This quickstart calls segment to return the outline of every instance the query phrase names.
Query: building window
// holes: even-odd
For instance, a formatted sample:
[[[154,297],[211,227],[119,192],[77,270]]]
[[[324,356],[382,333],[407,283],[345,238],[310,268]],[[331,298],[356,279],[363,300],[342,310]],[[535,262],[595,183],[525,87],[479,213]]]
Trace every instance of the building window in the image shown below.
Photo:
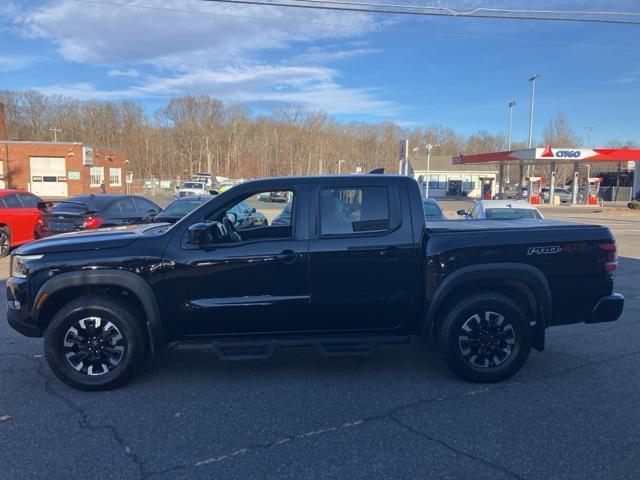
[[[463,190],[470,192],[476,188],[476,182],[478,177],[476,176],[468,176],[464,178],[462,185]]]
[[[110,186],[121,186],[121,168],[110,168],[109,171]]]
[[[90,167],[90,187],[100,187],[104,180],[104,167]]]
[[[430,175],[429,184],[429,188],[432,189],[446,189],[447,187],[447,179],[446,175],[441,175],[435,174],[437,175]]]

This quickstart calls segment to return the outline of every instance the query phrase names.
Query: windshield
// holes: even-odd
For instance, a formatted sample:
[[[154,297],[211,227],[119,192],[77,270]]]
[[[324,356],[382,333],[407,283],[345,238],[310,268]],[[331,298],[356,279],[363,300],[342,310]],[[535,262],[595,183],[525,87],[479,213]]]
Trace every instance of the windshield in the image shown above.
[[[423,202],[424,212],[426,217],[442,217],[442,213],[439,207],[435,204],[427,202]]]
[[[95,207],[91,207],[87,204],[79,202],[73,202],[62,202],[56,205],[51,211],[52,214],[83,214],[87,212],[95,209]]]
[[[183,182],[181,186],[182,189],[204,189],[205,187],[204,183],[196,182]]]
[[[485,214],[487,219],[540,219],[541,216],[536,210],[530,209],[502,208],[491,208],[485,210]]]
[[[158,216],[170,216],[181,217],[192,211],[204,203],[206,202],[202,200],[177,200],[168,205]]]

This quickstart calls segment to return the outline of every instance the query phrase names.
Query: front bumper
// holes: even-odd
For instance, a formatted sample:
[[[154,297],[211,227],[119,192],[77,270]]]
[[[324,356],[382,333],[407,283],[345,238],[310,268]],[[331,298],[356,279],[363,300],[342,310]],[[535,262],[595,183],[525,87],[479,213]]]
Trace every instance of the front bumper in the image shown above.
[[[615,293],[609,296],[602,297],[596,304],[586,321],[586,323],[594,323],[609,322],[617,320],[622,315],[624,304],[624,297],[619,294]]]
[[[20,279],[12,277],[7,280],[7,319],[9,324],[12,328],[26,336],[33,337],[41,337],[43,333],[40,327],[30,314],[28,300],[28,281],[25,279]]]

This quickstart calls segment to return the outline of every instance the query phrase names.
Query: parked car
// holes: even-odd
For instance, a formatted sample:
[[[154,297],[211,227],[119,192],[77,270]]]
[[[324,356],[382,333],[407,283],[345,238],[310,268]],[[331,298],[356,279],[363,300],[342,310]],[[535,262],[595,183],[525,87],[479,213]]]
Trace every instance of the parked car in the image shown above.
[[[22,246],[12,253],[11,277],[7,281],[8,324],[27,336],[44,336],[45,357],[56,376],[73,387],[90,390],[109,389],[122,384],[163,346],[210,349],[221,358],[267,358],[280,346],[313,346],[326,355],[371,353],[377,345],[406,344],[414,336],[429,334],[449,367],[462,378],[478,382],[497,382],[519,371],[532,349],[544,350],[546,329],[555,325],[607,322],[620,318],[625,298],[613,292],[613,274],[617,266],[616,242],[608,227],[552,222],[438,222],[435,227],[426,226],[418,184],[410,177],[371,175],[263,179],[244,183],[204,204],[175,225],[153,224],[118,230],[84,232],[48,238]],[[293,205],[291,225],[236,230],[227,215],[229,207],[271,190],[291,192]]]
[[[192,211],[215,197],[211,195],[204,195],[202,196],[187,196],[176,199],[168,205],[159,213],[153,218],[153,221],[159,223],[175,223]]]
[[[544,218],[538,209],[529,203],[523,200],[478,200],[467,210],[462,209],[457,211],[458,215],[462,216],[466,219],[471,219],[475,220],[480,219],[505,220],[532,219],[540,220]]]
[[[259,226],[264,226],[268,225],[268,220],[264,214],[251,207],[246,202],[240,202],[228,210],[228,213],[234,214],[234,227],[237,229],[244,229]]]
[[[194,196],[201,196],[210,194],[209,188],[206,182],[200,181],[188,181],[181,184],[177,190],[177,197]]]
[[[292,212],[293,206],[293,202],[289,201],[284,207],[280,214],[279,214],[272,220],[271,225],[276,226],[287,226],[291,224]]]
[[[42,212],[37,206],[42,200],[34,194],[28,192],[17,190],[0,190],[0,257],[4,257],[8,255],[12,247],[18,246],[35,239],[41,238],[44,234],[46,227]]]
[[[162,209],[150,200],[139,196],[129,195],[101,194],[96,196],[92,194],[76,196],[56,204],[44,214],[48,227],[47,234],[54,234],[107,227],[147,223],[151,221]]]
[[[572,203],[572,193],[569,189],[563,188],[554,188],[555,195],[561,203]],[[541,189],[541,196],[543,201],[549,202],[550,196],[550,188],[545,187]]]
[[[422,200],[425,217],[426,221],[442,220],[446,220],[447,218],[443,210],[440,205],[435,199],[430,198],[426,198]]]
[[[634,197],[636,201],[640,201],[640,191],[638,191],[637,193],[636,191],[635,197]]]
[[[287,192],[265,192],[259,195],[259,200],[265,202],[287,202]]]

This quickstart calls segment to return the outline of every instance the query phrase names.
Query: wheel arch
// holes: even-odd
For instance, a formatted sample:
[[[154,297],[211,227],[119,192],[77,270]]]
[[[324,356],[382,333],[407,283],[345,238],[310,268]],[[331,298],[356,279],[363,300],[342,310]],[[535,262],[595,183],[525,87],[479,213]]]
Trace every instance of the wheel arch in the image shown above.
[[[102,269],[98,270],[69,272],[59,274],[46,281],[36,294],[33,304],[33,318],[40,326],[52,318],[52,307],[58,306],[61,300],[75,298],[76,293],[94,291],[102,289],[111,289],[121,293],[126,292],[145,317],[145,327],[149,336],[151,350],[153,354],[156,348],[164,345],[165,341],[164,331],[158,305],[154,294],[148,283],[140,276],[128,271],[112,269]]]
[[[513,263],[488,263],[463,267],[446,277],[436,291],[429,305],[424,319],[423,332],[429,332],[439,319],[443,311],[455,300],[468,296],[470,292],[491,291],[505,294],[519,303],[523,303],[534,317],[535,324],[531,324],[533,336],[533,347],[539,350],[543,350],[545,341],[545,329],[552,314],[552,304],[550,288],[547,279],[540,270],[527,264]]]

